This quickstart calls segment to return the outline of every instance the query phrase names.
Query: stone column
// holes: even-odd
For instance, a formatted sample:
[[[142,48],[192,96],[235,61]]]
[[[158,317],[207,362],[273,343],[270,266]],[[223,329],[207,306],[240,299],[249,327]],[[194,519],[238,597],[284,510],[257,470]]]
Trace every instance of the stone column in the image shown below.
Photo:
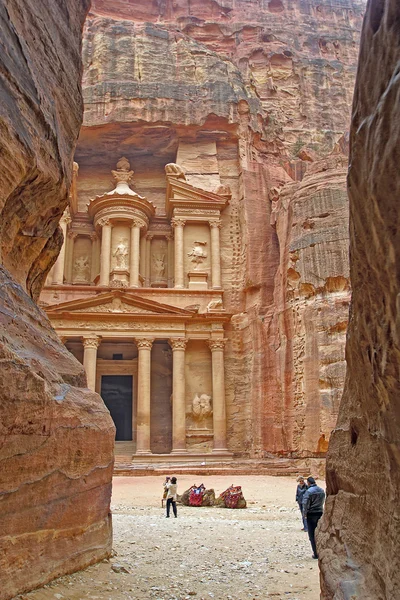
[[[93,284],[95,278],[97,275],[97,263],[98,241],[98,237],[96,233],[92,233],[90,237],[91,239],[92,244],[91,261],[91,271],[90,280]]]
[[[209,340],[209,345],[212,355],[212,378],[213,400],[213,418],[214,440],[213,452],[227,452],[226,433],[226,415],[225,392],[224,357],[224,347],[227,340],[221,339]]]
[[[140,255],[139,268],[139,272],[140,276],[144,279],[144,285],[146,285],[146,280],[145,282],[146,274],[146,236],[144,235],[143,234],[140,240]]]
[[[62,230],[63,234],[63,243],[58,257],[54,266],[53,279],[53,284],[59,285],[63,284],[64,277],[65,257],[66,248],[67,226],[72,221],[67,208],[61,219],[59,224]]]
[[[151,242],[154,236],[151,234],[147,234],[146,237],[146,263],[145,267],[146,267],[145,275],[146,287],[151,287]]]
[[[141,224],[138,220],[134,220],[131,227],[130,246],[130,286],[135,288],[139,287],[139,272],[140,250],[140,230]]]
[[[75,240],[77,236],[77,232],[69,231],[67,235],[68,238],[67,243],[65,262],[65,272],[66,282],[70,284],[72,283],[73,273],[73,258],[74,246]]]
[[[99,286],[109,286],[110,279],[111,263],[111,239],[112,227],[109,219],[101,219],[98,224],[102,227],[101,250],[100,277]]]
[[[220,230],[222,226],[220,221],[210,221],[211,237],[211,264],[212,286],[213,289],[221,289],[221,272],[220,249]]]
[[[167,245],[167,283],[168,287],[172,287],[173,285],[173,236],[172,234],[168,234],[166,235]]]
[[[97,350],[100,343],[100,339],[96,334],[92,334],[83,338],[84,353],[83,364],[86,372],[87,378],[87,385],[90,390],[95,391],[96,385],[96,376],[97,354]]]
[[[184,338],[174,338],[169,340],[173,353],[173,390],[172,394],[173,398],[172,407],[172,453],[182,453],[186,452],[186,418],[185,395],[185,349],[188,340]]]
[[[173,218],[171,222],[175,230],[174,236],[175,242],[175,248],[174,246],[175,254],[174,275],[175,283],[174,287],[178,289],[184,289],[184,253],[183,233],[185,222],[185,220],[178,218]]]
[[[138,382],[137,405],[137,439],[136,454],[147,454],[151,453],[150,446],[150,406],[151,396],[150,392],[151,370],[151,350],[154,339],[135,339],[139,351],[138,360]]]

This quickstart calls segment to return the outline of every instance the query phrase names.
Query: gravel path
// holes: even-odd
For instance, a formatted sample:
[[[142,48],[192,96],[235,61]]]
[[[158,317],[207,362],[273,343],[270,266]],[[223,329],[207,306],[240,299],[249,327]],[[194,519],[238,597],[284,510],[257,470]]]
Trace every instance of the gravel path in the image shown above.
[[[300,515],[294,500],[296,481],[286,477],[237,476],[233,478],[221,477],[203,477],[202,482],[208,487],[213,487],[218,494],[232,483],[242,486],[249,508],[242,510],[182,507],[178,505],[178,518],[166,519],[160,504],[162,480],[158,477],[134,478],[115,478],[113,497],[114,555],[110,561],[104,561],[79,573],[61,578],[39,590],[18,597],[25,600],[79,600],[83,599],[100,600],[181,600],[193,598],[199,600],[237,600],[269,598],[295,600],[319,600],[318,564],[311,557],[311,549],[307,535],[301,529]],[[183,493],[193,482],[200,483],[200,477],[186,476],[178,479],[179,491]]]

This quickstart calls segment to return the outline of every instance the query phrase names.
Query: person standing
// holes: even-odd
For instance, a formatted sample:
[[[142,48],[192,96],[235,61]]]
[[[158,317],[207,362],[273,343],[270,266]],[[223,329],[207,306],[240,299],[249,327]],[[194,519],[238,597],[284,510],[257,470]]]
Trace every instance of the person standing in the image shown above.
[[[307,522],[303,514],[303,497],[305,493],[307,490],[307,486],[305,480],[305,478],[301,476],[300,475],[297,479],[298,485],[297,484],[296,495],[296,501],[298,504],[301,514],[302,518],[303,526],[302,530],[306,532],[308,531]]]
[[[312,477],[307,477],[307,489],[303,496],[303,515],[307,522],[308,534],[313,552],[313,558],[318,560],[318,556],[315,539],[315,531],[319,520],[323,513],[323,508],[325,497],[325,492],[321,487],[317,486],[315,479]]]
[[[177,498],[177,478],[172,476],[171,480],[166,483],[165,486],[167,490],[166,505],[166,518],[170,518],[170,508],[172,504],[172,506],[174,517],[177,518],[177,508],[176,504]]]

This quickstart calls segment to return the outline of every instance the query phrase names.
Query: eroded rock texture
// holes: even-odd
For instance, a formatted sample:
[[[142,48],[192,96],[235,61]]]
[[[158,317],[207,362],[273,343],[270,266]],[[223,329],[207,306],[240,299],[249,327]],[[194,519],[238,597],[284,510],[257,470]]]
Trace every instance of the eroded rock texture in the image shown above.
[[[0,243],[1,251],[0,294],[0,599],[5,600],[63,573],[71,571],[107,556],[111,547],[111,524],[109,514],[114,426],[100,398],[86,389],[86,380],[82,366],[68,353],[30,296],[36,296],[47,272],[58,253],[62,240],[57,224],[66,204],[72,171],[72,156],[82,116],[79,80],[81,71],[80,48],[81,31],[88,5],[87,1],[43,2],[4,1],[0,2],[0,25],[2,36],[0,59],[1,100],[0,105]]]
[[[348,126],[364,1],[342,0],[317,4],[301,0],[183,0],[156,2],[94,0],[85,30],[83,47],[85,116],[76,158],[80,166],[78,184],[80,210],[84,213],[88,200],[105,189],[109,169],[123,153],[132,161],[137,192],[151,199],[162,213],[165,194],[164,164],[177,161],[184,169],[189,182],[210,189],[225,183],[232,189],[232,199],[224,214],[221,235],[224,306],[233,315],[226,352],[226,387],[230,449],[243,455],[264,456],[267,452],[301,456],[323,455],[334,423],[344,380],[344,344],[349,296],[348,273],[347,202],[345,188],[346,142],[343,136]]]
[[[396,0],[374,0],[369,3],[363,30],[352,118],[350,164],[348,187],[350,203],[350,268],[353,294],[346,350],[348,370],[337,426],[333,434],[327,462],[327,497],[326,510],[318,535],[323,599],[339,600],[354,598],[369,600],[393,600],[400,595],[399,555],[400,523],[399,499],[400,487],[400,411],[399,396],[400,334],[398,313],[400,248],[398,202],[400,191],[399,161],[400,157],[400,7]]]

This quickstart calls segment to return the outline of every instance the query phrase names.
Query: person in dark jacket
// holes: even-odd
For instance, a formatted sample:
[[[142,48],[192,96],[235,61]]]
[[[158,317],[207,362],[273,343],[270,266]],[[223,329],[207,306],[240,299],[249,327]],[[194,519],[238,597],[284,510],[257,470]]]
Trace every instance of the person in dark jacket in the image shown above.
[[[309,537],[313,552],[313,558],[317,559],[318,555],[315,540],[315,531],[319,520],[323,513],[323,508],[325,497],[325,491],[317,485],[313,477],[307,477],[307,490],[303,496],[303,515],[307,522],[308,532]]]
[[[303,514],[303,509],[302,505],[303,497],[308,488],[305,482],[305,478],[301,476],[300,475],[297,479],[298,485],[297,484],[296,495],[296,501],[298,504],[302,517],[303,524],[303,528],[302,530],[307,532],[308,531],[307,522]]]

